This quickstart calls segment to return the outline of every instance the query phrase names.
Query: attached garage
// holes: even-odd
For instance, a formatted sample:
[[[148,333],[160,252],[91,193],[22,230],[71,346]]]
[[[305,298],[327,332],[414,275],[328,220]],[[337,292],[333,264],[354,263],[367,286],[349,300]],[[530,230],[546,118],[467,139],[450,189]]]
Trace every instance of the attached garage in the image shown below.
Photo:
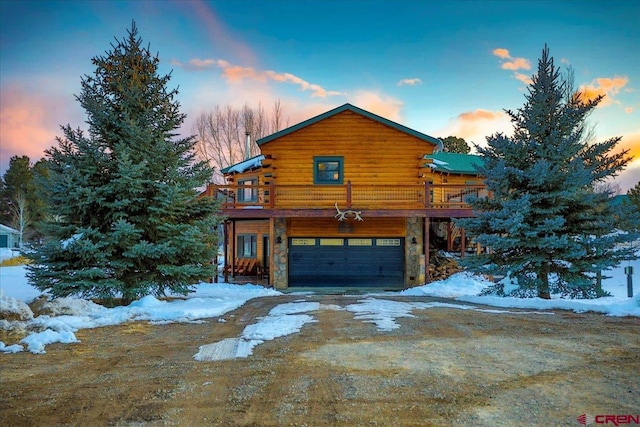
[[[288,257],[289,277],[289,286],[316,286],[361,287],[404,288],[404,238],[340,238],[330,237],[324,238],[310,237],[308,238],[289,238],[289,253]]]

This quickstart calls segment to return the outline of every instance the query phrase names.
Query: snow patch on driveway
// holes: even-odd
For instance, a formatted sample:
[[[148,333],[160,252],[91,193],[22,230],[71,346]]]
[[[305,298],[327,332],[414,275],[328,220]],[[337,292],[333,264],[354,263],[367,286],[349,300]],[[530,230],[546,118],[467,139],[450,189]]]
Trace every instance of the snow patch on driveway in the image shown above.
[[[315,318],[307,314],[298,314],[313,311],[320,310],[320,304],[316,302],[295,302],[282,304],[273,308],[266,317],[262,318],[256,323],[246,326],[240,338],[226,339],[216,343],[200,346],[199,351],[193,358],[199,361],[212,361],[239,358],[245,358],[251,355],[254,347],[266,341],[299,332],[305,324],[316,322]]]
[[[371,298],[361,300],[356,304],[350,304],[345,307],[346,310],[354,313],[354,318],[365,322],[374,323],[379,331],[391,331],[400,327],[396,320],[397,318],[408,317],[415,317],[411,312],[417,309],[442,308],[449,308],[465,310],[470,310],[500,314],[510,313],[513,314],[521,313],[531,314],[532,312],[518,312],[502,310],[492,310],[480,309],[472,305],[456,304],[433,302],[426,303],[418,302],[404,302]],[[548,312],[533,312],[539,314],[553,314]]]

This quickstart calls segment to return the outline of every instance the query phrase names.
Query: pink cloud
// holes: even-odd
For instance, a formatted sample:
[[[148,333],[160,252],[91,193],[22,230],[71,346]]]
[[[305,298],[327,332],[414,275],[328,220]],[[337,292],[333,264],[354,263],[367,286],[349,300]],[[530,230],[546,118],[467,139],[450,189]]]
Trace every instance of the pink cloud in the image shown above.
[[[515,72],[514,75],[514,77],[522,82],[527,85],[528,85],[532,84],[532,80],[530,76],[521,73]]]
[[[531,69],[530,61],[524,58],[513,58],[513,60],[512,61],[503,63],[501,66],[502,69],[511,70],[528,69],[526,70]]]
[[[221,69],[223,77],[231,83],[239,83],[246,79],[264,83],[271,81],[296,85],[303,91],[310,91],[313,97],[325,98],[325,97],[342,95],[342,92],[328,90],[317,84],[311,83],[293,74],[285,72],[281,73],[271,70],[257,70],[253,67],[239,66],[222,59],[200,59],[196,58],[190,60],[186,66],[182,63],[176,60],[171,61],[173,65],[182,67],[187,69],[204,70],[216,67]]]
[[[493,50],[493,54],[501,58],[506,59],[510,58],[510,55],[508,50],[503,48],[498,48]]]
[[[509,116],[502,111],[493,111],[480,109],[461,113],[447,126],[432,133],[436,135],[446,136],[451,135],[463,138],[468,142],[480,145],[485,145],[486,137],[498,132],[508,134],[512,134],[512,125]]]
[[[639,182],[640,178],[640,133],[631,133],[627,134],[623,134],[620,142],[616,151],[620,151],[625,149],[629,149],[629,155],[633,157],[632,161],[628,165],[613,181],[620,185],[623,194],[625,194],[629,189],[634,187]]]
[[[8,166],[9,158],[15,155],[27,155],[34,162],[44,157],[44,150],[57,145],[55,138],[61,135],[60,125],[70,123],[72,127],[76,127],[83,123],[79,113],[80,107],[72,107],[72,103],[77,104],[71,95],[67,97],[40,91],[36,92],[26,91],[23,86],[13,85],[3,85],[1,89],[2,95],[0,99],[0,127],[2,131],[0,135],[0,169],[4,171]],[[34,86],[41,87],[47,87],[47,83],[40,83]]]
[[[401,112],[403,105],[402,101],[378,92],[368,91],[359,91],[348,97],[350,102],[356,106],[396,122],[401,122],[402,119]]]
[[[246,43],[236,34],[229,30],[224,22],[218,15],[210,3],[203,0],[194,0],[189,2],[178,1],[174,2],[182,7],[190,9],[196,22],[208,36],[212,47],[216,50],[221,50],[231,53],[243,63],[256,64],[256,56],[252,48]]]
[[[531,65],[529,60],[525,58],[512,58],[508,50],[503,48],[498,48],[494,49],[492,53],[499,58],[508,60],[510,60],[501,64],[502,69],[514,71],[514,77],[518,80],[528,85],[532,83],[531,78],[524,74],[517,72],[517,70],[523,69],[527,70],[531,69]]]
[[[578,89],[583,100],[591,100],[603,94],[606,97],[600,102],[599,107],[602,107],[610,105],[614,103],[618,103],[613,96],[618,94],[622,88],[626,86],[629,80],[627,76],[616,76],[612,78],[595,78],[590,84],[582,85]]]

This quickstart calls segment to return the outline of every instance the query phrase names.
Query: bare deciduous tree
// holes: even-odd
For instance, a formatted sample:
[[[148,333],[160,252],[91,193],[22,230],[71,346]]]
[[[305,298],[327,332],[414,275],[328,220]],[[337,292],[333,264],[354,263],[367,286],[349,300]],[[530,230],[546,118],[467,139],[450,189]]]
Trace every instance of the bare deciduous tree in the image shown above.
[[[24,235],[30,223],[30,214],[27,205],[27,197],[25,193],[19,190],[15,195],[10,206],[13,218],[13,225],[19,232],[19,247],[23,248]]]
[[[278,99],[274,104],[270,120],[261,103],[257,108],[253,108],[246,104],[240,109],[235,108],[230,105],[222,106],[216,106],[213,110],[200,114],[196,120],[193,131],[199,140],[196,147],[197,153],[200,158],[209,162],[217,170],[211,180],[215,182],[222,182],[222,176],[219,170],[259,154],[259,149],[255,142],[259,139],[272,133],[279,131],[286,122],[283,117],[283,107]],[[246,134],[250,136],[251,143],[247,153],[246,144]]]

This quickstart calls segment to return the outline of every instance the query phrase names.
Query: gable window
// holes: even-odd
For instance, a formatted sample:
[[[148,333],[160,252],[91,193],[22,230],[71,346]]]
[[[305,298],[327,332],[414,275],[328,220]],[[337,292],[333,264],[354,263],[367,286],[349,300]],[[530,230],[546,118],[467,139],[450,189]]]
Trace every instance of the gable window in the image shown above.
[[[344,158],[340,156],[334,156],[330,157],[324,156],[322,157],[314,157],[314,184],[342,184],[344,175],[343,170],[344,162]]]
[[[257,258],[257,235],[238,235],[237,238],[237,258]]]
[[[237,182],[239,187],[238,194],[238,202],[256,202],[257,200],[258,190],[255,186],[257,185],[257,179],[253,179],[241,180]]]

